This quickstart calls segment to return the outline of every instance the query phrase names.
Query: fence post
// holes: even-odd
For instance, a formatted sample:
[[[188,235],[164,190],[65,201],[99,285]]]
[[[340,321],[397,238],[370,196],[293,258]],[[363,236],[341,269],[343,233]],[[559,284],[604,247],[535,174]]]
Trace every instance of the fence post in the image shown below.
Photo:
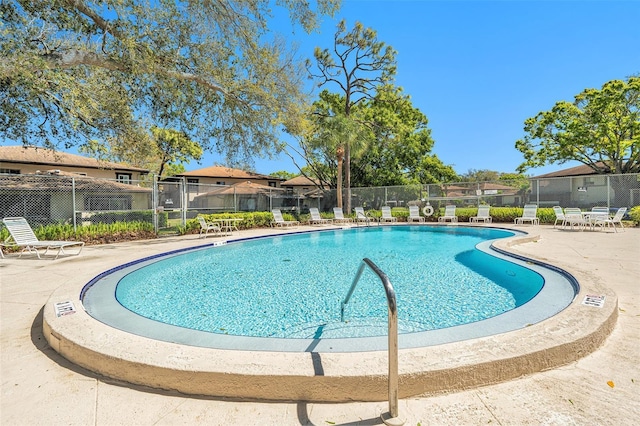
[[[607,175],[606,177],[607,191],[607,208],[610,209],[611,205],[610,191],[611,187],[610,182],[610,176]]]
[[[73,222],[73,226],[74,232],[77,232],[76,208],[76,194],[75,181],[75,177],[72,177],[72,208]]]
[[[158,234],[159,230],[158,209],[157,202],[158,184],[155,173],[152,173],[151,176],[152,198],[151,203],[153,224],[155,233]]]
[[[188,194],[187,179],[183,176],[181,180],[180,184],[182,188],[181,195],[182,199],[181,208],[181,216],[182,226],[186,228],[187,218],[188,198]]]

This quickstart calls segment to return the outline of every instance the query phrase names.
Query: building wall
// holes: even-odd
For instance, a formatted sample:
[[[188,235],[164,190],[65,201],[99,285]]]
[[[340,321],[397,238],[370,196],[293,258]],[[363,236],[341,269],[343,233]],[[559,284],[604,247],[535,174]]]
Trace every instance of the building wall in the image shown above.
[[[135,181],[140,180],[141,176],[140,172],[136,171],[122,170],[89,168],[61,165],[32,164],[16,163],[0,162],[0,169],[14,170],[18,170],[20,174],[34,174],[37,172],[43,172],[51,170],[59,170],[64,172],[80,174],[85,176],[97,178],[116,179],[118,173],[131,174],[131,179]]]

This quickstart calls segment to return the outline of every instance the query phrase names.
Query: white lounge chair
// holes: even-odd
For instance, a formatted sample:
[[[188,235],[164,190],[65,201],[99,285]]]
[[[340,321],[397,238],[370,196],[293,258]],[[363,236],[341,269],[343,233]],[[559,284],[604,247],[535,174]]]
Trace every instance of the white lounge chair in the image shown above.
[[[356,214],[356,219],[355,217],[356,224],[360,224],[358,223],[363,222],[370,226],[371,219],[365,213],[363,207],[355,207],[354,210]]]
[[[3,219],[3,222],[10,234],[15,245],[22,248],[20,257],[26,252],[36,254],[39,259],[41,258],[38,249],[45,249],[43,255],[46,255],[49,250],[58,249],[57,253],[54,260],[58,258],[60,254],[72,254],[79,255],[85,242],[79,241],[53,241],[39,240],[24,217],[8,217]],[[66,253],[64,249],[73,246],[79,246],[77,253]]]
[[[407,222],[412,222],[414,221],[423,222],[425,221],[424,217],[420,216],[419,211],[419,207],[415,205],[410,205],[409,208],[409,215],[407,218]]]
[[[438,218],[439,223],[440,222],[445,222],[449,221],[453,223],[458,222],[458,219],[455,213],[456,211],[456,206],[454,205],[446,205],[445,207],[445,211],[444,215]]]
[[[537,216],[537,204],[528,204],[524,206],[523,215],[514,219],[514,224],[524,224],[525,222],[529,222],[533,225],[539,225],[539,220]]]
[[[393,217],[391,212],[391,208],[388,206],[383,206],[382,205],[381,210],[382,215],[379,220],[381,223],[384,222],[397,222],[397,218]]]
[[[310,215],[309,224],[330,224],[334,221],[331,219],[325,219],[321,217],[318,208],[309,208]]]
[[[554,206],[553,208],[556,218],[554,222],[554,229],[558,223],[559,222],[561,223],[561,227],[564,228],[566,223],[566,218],[564,214],[563,210],[561,206]]]
[[[481,221],[485,223],[490,223],[492,222],[492,218],[489,213],[490,213],[490,206],[486,204],[483,204],[478,206],[478,210],[477,215],[469,218],[469,222],[479,222]]]
[[[334,214],[334,217],[333,221],[337,223],[346,223],[353,222],[353,219],[349,217],[344,216],[342,208],[338,207],[334,207],[333,210]]]
[[[616,223],[618,224],[623,231],[624,227],[622,223],[622,220],[627,210],[626,206],[618,209],[616,213],[612,218],[602,219],[598,219],[595,221],[595,225],[603,227],[608,227],[613,226],[615,232],[617,233]]]
[[[285,226],[295,226],[299,225],[299,222],[294,220],[293,221],[289,221],[285,220],[284,219],[280,210],[278,209],[274,209],[273,208],[272,213],[274,217],[274,221],[272,225],[284,227]]]
[[[207,234],[211,231],[215,234],[221,235],[221,227],[219,223],[207,222],[203,216],[197,216],[197,219],[200,225],[200,238],[206,238]]]

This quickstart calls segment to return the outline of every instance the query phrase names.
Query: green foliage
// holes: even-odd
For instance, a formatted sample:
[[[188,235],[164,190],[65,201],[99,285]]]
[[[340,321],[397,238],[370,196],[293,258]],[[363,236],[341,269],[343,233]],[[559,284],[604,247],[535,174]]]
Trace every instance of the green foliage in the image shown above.
[[[299,28],[308,33],[318,29],[321,15],[333,15],[339,7],[339,0],[296,1],[292,0],[271,0],[162,1],[106,0],[100,2],[3,0],[0,4],[1,27],[0,50],[1,121],[0,137],[29,145],[55,147],[61,142],[66,147],[83,145],[91,140],[123,141],[131,146],[148,144],[145,131],[152,126],[176,129],[203,144],[203,148],[214,149],[227,157],[228,162],[251,162],[254,156],[270,154],[281,148],[279,133],[283,125],[296,133],[306,99],[303,67],[284,38],[269,31],[269,22],[278,6],[288,9],[294,31]]]
[[[122,240],[149,238],[156,237],[153,224],[145,221],[129,221],[125,222],[102,223],[80,226],[74,232],[73,225],[69,224],[53,224],[36,226],[32,229],[39,240],[68,241],[83,241],[88,244],[96,244],[108,242],[116,242]],[[7,229],[3,227],[0,231],[0,240],[5,241],[10,235]],[[11,251],[13,247],[9,246],[6,250]],[[14,247],[13,250],[20,250]]]
[[[374,96],[379,87],[391,83],[396,72],[396,51],[377,39],[377,32],[370,28],[365,28],[360,22],[356,22],[352,30],[347,31],[346,21],[342,20],[338,25],[334,38],[333,49],[322,49],[317,46],[313,54],[317,65],[314,72],[310,60],[306,64],[309,75],[317,80],[318,87],[329,84],[339,90],[342,103],[335,111],[332,117],[336,118],[339,132],[340,141],[328,140],[328,149],[335,152],[339,168],[336,173],[337,203],[342,208],[342,162],[344,158],[344,185],[347,189],[347,209],[350,210],[351,166],[351,150],[365,145],[356,145],[359,140],[356,136],[362,129],[351,118],[357,104]]]
[[[94,214],[90,217],[81,220],[90,222],[93,224],[113,224],[119,222],[140,222],[153,223],[153,216],[154,212],[150,210],[146,211],[115,212],[103,212]],[[158,227],[166,227],[168,222],[168,212],[160,212],[158,215]]]
[[[320,99],[314,103],[312,119],[316,126],[316,133],[301,142],[306,160],[317,176],[334,188],[338,185],[338,178],[340,166],[338,153],[341,146],[346,140],[351,146],[351,186],[356,187],[364,187],[398,185],[405,185],[413,183],[429,183],[455,180],[457,176],[455,172],[450,166],[446,166],[434,155],[430,153],[434,145],[426,116],[412,106],[408,96],[403,95],[401,89],[386,85],[372,100],[364,101],[353,108],[349,118],[340,115],[339,109],[344,101],[342,96],[324,91],[320,94]]]
[[[598,173],[612,173],[619,174],[640,172],[640,77],[630,77],[627,81],[613,80],[604,84],[601,89],[586,89],[575,97],[574,102],[561,101],[556,103],[550,111],[541,112],[525,121],[526,136],[516,142],[516,148],[524,154],[525,162],[518,167],[518,171],[523,172],[529,168],[575,160],[587,165]]]
[[[289,180],[297,176],[298,176],[298,174],[290,172],[283,170],[279,171],[277,171],[269,174],[269,176],[275,177],[287,180]]]
[[[629,216],[636,226],[640,226],[640,206],[633,206],[628,212]]]
[[[249,229],[265,227],[269,227],[273,221],[273,215],[269,212],[242,212],[238,213],[226,213],[206,214],[200,215],[208,221],[224,218],[239,218],[244,220],[236,222],[236,225],[240,230],[245,229]],[[200,231],[200,225],[197,219],[193,218],[188,220],[186,226],[185,233],[192,233]],[[283,212],[283,218],[286,220],[298,220],[291,215]]]

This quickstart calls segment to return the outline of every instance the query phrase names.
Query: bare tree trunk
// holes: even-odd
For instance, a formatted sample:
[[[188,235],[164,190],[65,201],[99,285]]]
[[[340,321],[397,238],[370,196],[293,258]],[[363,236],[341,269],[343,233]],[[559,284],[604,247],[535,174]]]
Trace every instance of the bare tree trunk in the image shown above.
[[[346,210],[349,214],[352,208],[351,203],[351,182],[350,163],[351,165],[350,158],[351,158],[350,151],[350,145],[348,142],[345,146],[345,190],[346,206]]]

